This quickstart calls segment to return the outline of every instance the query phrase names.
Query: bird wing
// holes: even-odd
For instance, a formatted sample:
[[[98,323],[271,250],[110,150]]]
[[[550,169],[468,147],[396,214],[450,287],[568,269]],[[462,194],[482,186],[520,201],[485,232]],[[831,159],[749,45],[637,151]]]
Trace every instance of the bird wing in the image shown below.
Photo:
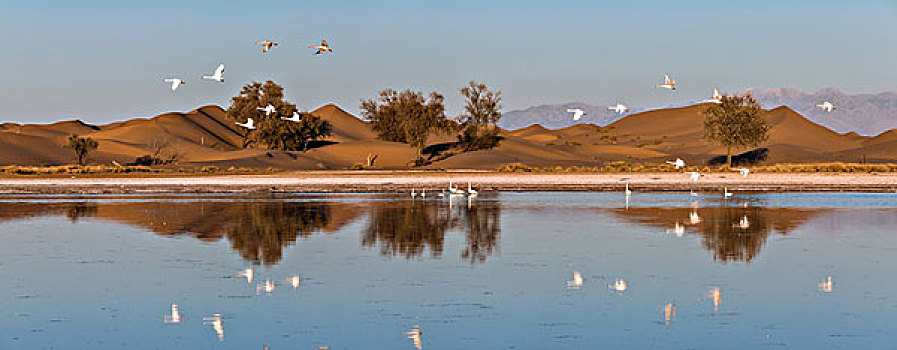
[[[668,74],[665,74],[664,77],[664,84],[670,84],[671,82],[671,80]]]
[[[329,46],[327,42],[325,41],[327,40],[322,40],[321,42],[321,46],[325,46],[325,47]]]
[[[215,74],[213,74],[217,77],[220,77],[223,73],[225,68],[224,64],[220,64],[215,71]]]
[[[324,52],[324,48],[323,47],[319,47],[315,53],[315,55],[316,55],[320,54]]]

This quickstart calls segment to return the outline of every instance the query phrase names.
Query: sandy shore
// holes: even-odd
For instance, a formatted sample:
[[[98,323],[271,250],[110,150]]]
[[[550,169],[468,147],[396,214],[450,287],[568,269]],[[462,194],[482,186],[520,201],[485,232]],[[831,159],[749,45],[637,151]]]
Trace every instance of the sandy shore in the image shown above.
[[[705,175],[696,183],[692,183],[687,175],[679,173],[640,174],[534,174],[479,172],[299,172],[273,175],[186,177],[64,178],[0,178],[0,193],[15,194],[38,193],[54,194],[87,193],[157,193],[165,192],[188,193],[309,192],[386,192],[407,191],[413,188],[435,191],[446,188],[451,180],[459,187],[466,187],[468,181],[481,190],[527,191],[621,191],[627,181],[635,191],[721,191],[725,186],[734,191],[844,191],[897,192],[897,174],[854,174],[850,173],[810,174],[797,173],[793,174],[769,173],[752,174],[746,179],[735,173],[713,173]]]

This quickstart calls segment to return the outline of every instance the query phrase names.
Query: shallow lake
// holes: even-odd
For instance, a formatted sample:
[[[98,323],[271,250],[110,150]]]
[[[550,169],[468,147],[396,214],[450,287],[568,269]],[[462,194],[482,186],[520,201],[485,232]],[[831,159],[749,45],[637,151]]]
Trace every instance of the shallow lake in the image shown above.
[[[726,201],[716,194],[693,197],[688,193],[635,193],[628,201],[620,193],[485,193],[474,199],[415,199],[390,194],[306,195],[7,196],[0,199],[0,349],[261,349],[265,345],[272,349],[601,349],[735,349],[769,347],[797,349],[897,349],[897,328],[891,322],[897,310],[897,194],[838,193],[738,194]]]

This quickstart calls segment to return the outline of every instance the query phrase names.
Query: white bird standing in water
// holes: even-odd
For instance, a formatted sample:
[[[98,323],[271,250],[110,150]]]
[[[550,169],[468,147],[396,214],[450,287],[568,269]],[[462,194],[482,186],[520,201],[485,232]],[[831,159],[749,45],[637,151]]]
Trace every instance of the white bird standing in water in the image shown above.
[[[302,115],[301,115],[295,111],[294,111],[291,117],[281,117],[282,120],[284,120],[299,123],[297,122],[301,122],[302,118]]]
[[[698,172],[690,172],[690,180],[694,182],[697,182],[700,178],[702,175]]]
[[[835,108],[835,106],[830,101],[826,101],[821,104],[815,106],[827,112],[832,112]]]
[[[829,293],[833,292],[833,280],[832,276],[827,276],[825,280],[817,285],[818,289],[822,292]]]
[[[413,346],[417,349],[422,350],[422,339],[421,337],[423,333],[420,329],[420,325],[413,326],[411,331],[405,333],[408,337],[413,342]]]
[[[163,79],[163,82],[170,83],[171,85],[171,91],[174,92],[177,90],[180,85],[185,84],[186,84],[186,81],[182,79],[178,78],[167,78]]]
[[[710,103],[721,104],[722,95],[719,93],[718,89],[714,88],[712,97],[711,99],[702,101],[702,102],[706,103]]]
[[[667,165],[668,164],[674,165],[675,169],[677,169],[677,170],[683,167],[685,167],[685,161],[680,158],[676,158],[676,160],[674,161],[666,161]]]
[[[567,109],[566,112],[569,113],[573,113],[573,121],[577,121],[583,116],[587,114],[581,109],[576,108],[574,109]]]
[[[472,187],[470,182],[468,182],[468,186],[467,193],[469,196],[476,196],[478,195],[478,191],[474,190]]]
[[[721,291],[719,287],[712,287],[708,293],[708,294],[707,298],[712,300],[714,308],[714,312],[718,311],[720,304],[721,306],[722,299],[721,295]]]
[[[724,198],[726,199],[731,198],[734,194],[728,191],[727,187],[724,187]]]
[[[567,286],[570,288],[574,288],[574,289],[578,288],[582,286],[584,281],[579,271],[574,271],[573,275],[573,279],[569,281],[567,281]]]
[[[750,173],[750,169],[746,168],[740,168],[739,170],[744,179],[748,177]]]
[[[271,114],[276,112],[276,108],[272,105],[270,104],[268,104],[264,107],[258,107],[255,109],[259,110],[264,111],[266,116],[270,116]]]
[[[628,181],[625,185],[625,188],[624,193],[626,197],[630,197],[632,195],[632,191],[629,189],[629,185]]]
[[[221,314],[214,314],[211,316],[203,318],[203,325],[211,325],[218,337],[219,341],[223,341],[224,339],[223,319]]]
[[[620,103],[616,104],[618,105],[612,106],[607,106],[608,110],[611,110],[618,114],[623,114],[627,112],[628,111],[628,107]]]
[[[657,87],[664,88],[672,91],[677,89],[676,88],[677,83],[675,79],[671,79],[669,75],[670,74],[664,74],[664,83],[662,84],[657,85]]]
[[[450,183],[448,189],[451,195],[461,195],[465,194],[465,191],[453,186],[453,184],[450,180]]]
[[[255,130],[254,121],[252,118],[247,118],[247,121],[244,123],[234,123],[239,126],[250,130]]]
[[[181,322],[181,316],[178,309],[178,305],[176,304],[172,304],[171,307],[171,314],[169,315],[165,315],[163,319],[163,323],[168,324],[177,324]]]
[[[416,193],[414,188],[413,187],[410,193],[410,195],[412,199],[416,198],[417,194],[418,193]]]
[[[254,271],[252,268],[249,268],[239,271],[237,276],[240,278],[245,278],[247,282],[251,284],[254,278]]]
[[[202,76],[202,79],[207,80],[211,80],[219,82],[224,82],[223,75],[224,70],[225,68],[224,64],[220,64],[216,69],[213,75],[209,76]]]

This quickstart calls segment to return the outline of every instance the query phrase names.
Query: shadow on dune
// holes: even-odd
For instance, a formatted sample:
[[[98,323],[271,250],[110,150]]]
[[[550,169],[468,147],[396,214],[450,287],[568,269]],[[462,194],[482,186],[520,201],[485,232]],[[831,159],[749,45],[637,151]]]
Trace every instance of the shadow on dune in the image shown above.
[[[759,148],[737,155],[733,155],[732,160],[732,166],[736,166],[753,165],[766,160],[769,152],[768,148]],[[708,162],[708,165],[713,166],[718,166],[726,164],[726,155],[711,158]]]

